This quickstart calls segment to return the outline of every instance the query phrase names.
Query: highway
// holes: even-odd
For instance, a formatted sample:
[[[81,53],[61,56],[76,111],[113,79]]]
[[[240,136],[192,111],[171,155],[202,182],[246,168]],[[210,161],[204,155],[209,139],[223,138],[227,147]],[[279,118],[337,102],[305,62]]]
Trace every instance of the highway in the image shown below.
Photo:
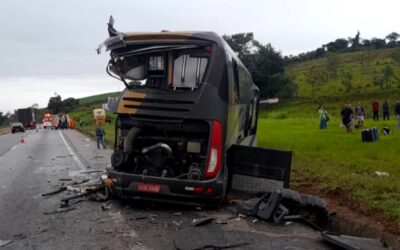
[[[241,244],[241,246],[233,249],[331,249],[330,245],[322,241],[319,233],[298,223],[279,226],[251,218],[243,218],[235,216],[228,207],[210,210],[146,203],[135,203],[116,200],[106,203],[84,199],[80,202],[69,206],[75,210],[58,213],[53,213],[60,210],[60,199],[74,193],[66,192],[47,197],[40,196],[42,194],[84,179],[97,179],[110,164],[111,150],[98,150],[93,140],[73,130],[48,130],[41,129],[14,134],[0,135],[0,243],[10,241],[3,249],[188,249],[199,248],[205,245],[223,246]],[[191,225],[193,220],[205,217],[214,217],[214,222],[196,228]],[[20,136],[24,135],[25,143],[20,143]]]

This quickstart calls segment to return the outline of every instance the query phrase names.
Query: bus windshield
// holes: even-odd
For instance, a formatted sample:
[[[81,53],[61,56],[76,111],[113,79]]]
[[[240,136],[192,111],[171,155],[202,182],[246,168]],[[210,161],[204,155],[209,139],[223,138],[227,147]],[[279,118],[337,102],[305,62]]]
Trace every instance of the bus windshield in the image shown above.
[[[195,90],[200,86],[210,60],[211,46],[185,45],[154,45],[130,50],[124,53],[114,54],[111,59],[107,68],[112,74],[125,82],[129,88],[153,88],[177,90],[178,89]]]

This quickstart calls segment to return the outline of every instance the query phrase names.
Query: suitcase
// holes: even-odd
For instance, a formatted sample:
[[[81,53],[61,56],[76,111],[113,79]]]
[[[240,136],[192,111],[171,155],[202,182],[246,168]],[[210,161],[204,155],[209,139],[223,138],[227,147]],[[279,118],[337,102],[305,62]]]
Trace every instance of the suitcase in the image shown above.
[[[362,141],[365,142],[372,142],[373,140],[373,134],[371,130],[369,129],[363,129],[361,132],[362,137]]]
[[[376,128],[373,128],[369,129],[363,129],[361,133],[362,135],[362,141],[365,142],[373,142],[378,140],[379,138],[379,134],[377,129]]]
[[[373,136],[373,141],[375,141],[379,140],[379,133],[377,129],[378,128],[373,127],[375,128],[371,128]]]

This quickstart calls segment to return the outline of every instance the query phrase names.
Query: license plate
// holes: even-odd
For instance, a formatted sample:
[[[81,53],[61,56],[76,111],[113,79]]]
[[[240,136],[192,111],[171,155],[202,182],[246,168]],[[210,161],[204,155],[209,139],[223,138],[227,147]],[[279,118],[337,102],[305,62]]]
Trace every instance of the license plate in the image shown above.
[[[144,192],[159,193],[160,191],[160,186],[159,184],[143,183],[139,183],[138,186],[138,191]]]

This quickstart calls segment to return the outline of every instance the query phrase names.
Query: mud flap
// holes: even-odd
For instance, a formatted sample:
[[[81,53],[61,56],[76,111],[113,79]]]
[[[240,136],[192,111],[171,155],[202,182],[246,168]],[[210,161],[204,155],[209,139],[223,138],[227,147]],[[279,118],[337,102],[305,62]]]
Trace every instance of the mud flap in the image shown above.
[[[238,145],[232,145],[228,151],[228,166],[231,173],[231,191],[249,192],[251,193],[264,192],[278,188],[289,188],[291,167],[292,153],[291,151],[286,151],[271,149]]]

